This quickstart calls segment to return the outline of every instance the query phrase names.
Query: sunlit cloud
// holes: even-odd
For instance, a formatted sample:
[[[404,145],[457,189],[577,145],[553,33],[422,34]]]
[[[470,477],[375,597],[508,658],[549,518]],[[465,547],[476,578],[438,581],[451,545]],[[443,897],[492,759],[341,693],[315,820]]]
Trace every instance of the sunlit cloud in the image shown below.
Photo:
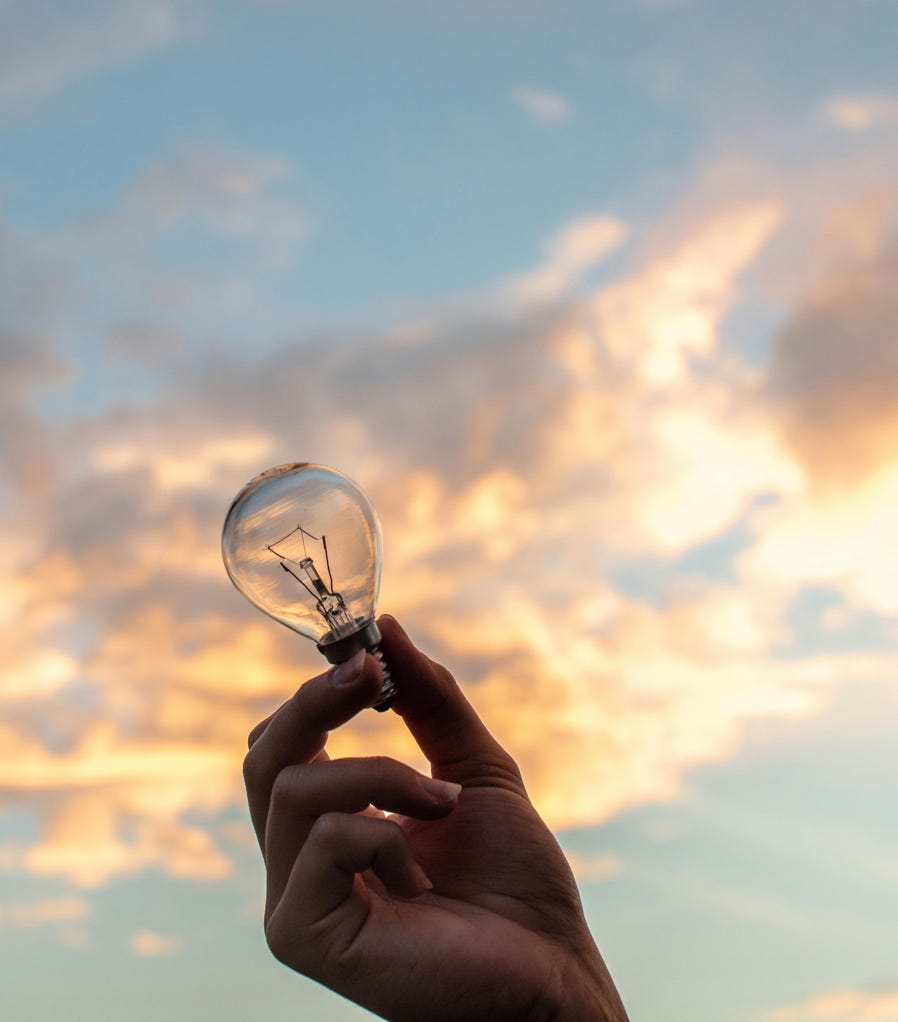
[[[0,904],[0,931],[7,929],[28,929],[82,922],[90,916],[90,906],[82,897],[72,895],[53,898],[41,898],[31,901],[16,900]]]
[[[603,260],[624,242],[627,232],[626,225],[614,217],[598,215],[573,221],[552,237],[546,246],[546,258],[540,266],[505,282],[495,289],[493,296],[498,303],[506,303],[518,313],[529,305],[557,301],[567,296],[588,270]]]
[[[600,883],[620,874],[625,868],[625,864],[617,856],[610,854],[602,854],[591,856],[585,856],[565,850],[566,857],[579,883]]]
[[[140,957],[168,957],[176,955],[183,949],[183,940],[176,936],[165,935],[149,930],[139,930],[132,934],[129,941],[129,946],[133,955]]]
[[[787,442],[802,463],[811,483],[833,490],[853,488],[895,462],[898,439],[898,407],[894,399],[898,382],[898,345],[895,325],[898,320],[898,258],[895,235],[889,233],[886,217],[876,238],[870,238],[853,260],[821,281],[776,339],[770,366],[769,388],[775,414]]]
[[[515,90],[514,95],[515,100],[531,119],[541,124],[554,124],[569,119],[573,113],[573,105],[568,97],[559,92],[522,86]]]
[[[92,453],[93,463],[99,473],[111,473],[136,471],[148,474],[158,488],[164,491],[188,488],[202,489],[208,487],[223,468],[243,468],[250,474],[252,466],[265,463],[274,445],[271,437],[256,435],[220,437],[198,442],[193,450],[167,450],[149,437],[143,442],[118,443],[114,441],[105,446],[97,446]]]
[[[832,126],[851,132],[861,132],[882,127],[898,127],[898,96],[887,93],[846,93],[831,97],[824,105],[821,112],[823,119]]]
[[[735,200],[675,218],[633,242],[634,226],[600,214],[568,223],[548,239],[537,266],[484,290],[465,319],[457,309],[397,343],[395,333],[339,340],[301,337],[250,363],[222,356],[197,367],[172,343],[159,394],[127,409],[102,409],[55,428],[27,413],[36,383],[25,348],[19,350],[22,444],[37,448],[49,428],[60,456],[45,467],[44,499],[6,518],[0,542],[8,557],[5,628],[0,790],[10,803],[36,812],[40,834],[30,846],[9,849],[4,865],[90,887],[143,869],[208,880],[230,875],[234,841],[214,824],[243,801],[239,768],[247,730],[324,664],[310,645],[256,613],[230,587],[220,562],[219,529],[230,498],[257,471],[281,461],[310,457],[346,471],[370,490],[385,528],[386,563],[382,607],[398,615],[428,651],[450,664],[497,735],[519,759],[532,797],[553,827],[590,826],[634,805],[674,797],[690,767],[734,755],[748,719],[814,713],[834,685],[890,666],[880,653],[815,656],[784,625],[783,609],[806,585],[836,585],[848,606],[889,614],[897,606],[889,515],[898,493],[890,445],[870,438],[893,435],[888,337],[856,308],[856,295],[874,296],[879,311],[891,309],[888,259],[856,266],[847,292],[824,280],[778,336],[769,366],[749,362],[726,340],[728,318],[740,304],[743,276],[763,263],[770,240],[789,228],[789,206],[775,195],[759,201]],[[277,160],[217,166],[190,160],[151,169],[125,191],[121,209],[143,208],[180,222],[241,232],[247,210],[281,181]],[[860,454],[839,462],[830,441],[838,432],[840,400],[853,393],[880,395],[866,404],[865,433],[852,441],[867,461],[863,479],[837,499],[815,484],[831,469],[858,470]],[[368,714],[333,736],[334,753],[382,753],[420,762],[398,722]],[[813,348],[815,303],[858,326],[857,364],[845,368],[838,348]],[[643,590],[624,581],[634,565],[661,580]],[[706,564],[706,547],[738,534],[734,548]],[[94,244],[119,258],[121,239],[99,232]],[[616,863],[581,863],[583,877],[607,875]],[[51,365],[50,343],[35,348],[34,365]]]
[[[804,585],[832,586],[855,608],[893,615],[898,611],[898,589],[894,569],[897,548],[892,511],[898,498],[898,469],[897,465],[854,490],[847,490],[823,500],[810,500],[804,497],[786,501],[778,508],[758,509],[755,519],[759,541],[738,560],[745,581],[773,590],[792,592]]]
[[[718,329],[723,318],[736,301],[738,275],[751,264],[782,218],[782,210],[774,200],[748,205],[739,204],[711,216],[707,221],[691,224],[692,236],[683,238],[675,249],[650,260],[643,269],[596,293],[593,306],[602,337],[613,358],[625,366],[633,366],[648,385],[664,388],[690,381],[689,360],[712,355],[720,339]]]
[[[842,989],[812,997],[798,1004],[773,1011],[765,1017],[765,1022],[850,1022],[894,1022],[898,1017],[898,989],[872,990],[858,990]]]

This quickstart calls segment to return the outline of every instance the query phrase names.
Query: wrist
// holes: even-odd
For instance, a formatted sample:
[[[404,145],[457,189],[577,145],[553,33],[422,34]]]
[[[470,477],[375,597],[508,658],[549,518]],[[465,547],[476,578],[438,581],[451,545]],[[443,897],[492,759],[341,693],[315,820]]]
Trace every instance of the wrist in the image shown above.
[[[597,950],[591,954],[579,959],[575,967],[568,970],[560,985],[560,1000],[557,1013],[552,1017],[554,1022],[628,1022],[628,1017],[620,996],[608,971]]]

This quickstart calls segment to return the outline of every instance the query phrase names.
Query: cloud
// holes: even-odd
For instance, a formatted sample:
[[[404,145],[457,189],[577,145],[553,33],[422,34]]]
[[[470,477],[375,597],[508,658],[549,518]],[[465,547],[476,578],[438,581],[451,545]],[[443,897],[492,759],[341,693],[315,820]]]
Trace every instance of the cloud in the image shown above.
[[[784,593],[806,585],[828,586],[841,593],[851,607],[891,615],[898,611],[898,590],[894,570],[898,550],[888,511],[898,497],[898,327],[898,248],[894,226],[897,206],[894,192],[880,191],[862,202],[850,202],[830,221],[841,229],[830,242],[844,253],[813,284],[774,339],[763,390],[768,416],[784,447],[802,473],[802,481],[775,506],[756,510],[756,543],[740,557],[739,566],[746,584]]]
[[[230,588],[219,559],[220,522],[234,492],[266,465],[305,457],[346,470],[370,491],[385,527],[386,562],[382,606],[398,614],[426,649],[452,666],[490,725],[520,760],[536,803],[556,828],[593,824],[637,803],[672,797],[690,766],[733,754],[749,717],[811,713],[839,680],[875,676],[892,665],[882,653],[818,655],[802,647],[783,622],[788,601],[827,570],[851,606],[890,607],[895,595],[886,557],[858,556],[859,525],[890,549],[884,507],[894,506],[894,481],[882,466],[837,514],[810,485],[806,457],[774,413],[770,393],[801,417],[815,385],[797,366],[813,357],[799,342],[783,340],[770,368],[752,363],[727,341],[728,322],[773,236],[788,229],[788,207],[775,195],[753,201],[739,196],[640,230],[606,217],[583,217],[548,238],[540,265],[477,296],[466,311],[436,309],[421,329],[350,336],[304,334],[252,359],[202,347],[186,326],[157,369],[159,388],[138,402],[43,419],[31,406],[40,380],[53,371],[53,322],[21,310],[41,343],[17,351],[23,448],[39,451],[43,432],[56,455],[44,471],[40,500],[23,486],[21,506],[1,509],[0,550],[9,553],[5,589],[17,610],[6,622],[0,786],[5,803],[36,813],[40,836],[11,857],[13,866],[91,886],[139,869],[213,879],[229,875],[231,849],[217,824],[242,800],[239,765],[248,729],[324,664],[311,646],[261,616]],[[117,221],[201,219],[209,230],[243,230],[229,203],[256,202],[281,181],[278,161],[245,160],[243,177],[189,156],[150,169],[123,195]],[[333,736],[334,753],[417,756],[397,721],[368,713]],[[818,378],[832,389],[877,375],[859,368]],[[96,253],[121,252],[115,231],[96,231]],[[855,348],[865,365],[876,364],[877,342],[865,339]],[[587,276],[612,250],[621,257],[597,282]],[[829,428],[805,413],[804,434]],[[653,579],[647,587],[626,583],[631,572]]]
[[[8,727],[3,730],[7,745],[3,764],[10,769],[1,789],[6,802],[41,809],[44,829],[41,838],[15,857],[16,864],[39,876],[60,875],[83,887],[96,887],[117,874],[158,867],[171,875],[199,879],[219,879],[230,874],[231,866],[205,829],[180,823],[178,817],[189,809],[208,815],[232,804],[238,795],[239,754],[220,748],[203,749],[199,743],[155,741],[151,743],[123,740],[112,725],[94,725],[68,753],[52,753],[33,739],[22,739]]]
[[[86,901],[79,896],[69,895],[55,898],[43,898],[33,901],[14,901],[0,904],[0,932],[4,929],[30,929],[84,921],[90,914],[90,908]]]
[[[898,235],[880,239],[880,249],[862,262],[846,266],[821,281],[776,338],[769,371],[769,391],[786,440],[812,481],[833,489],[855,486],[895,461],[898,448],[898,342]]]
[[[174,280],[158,273],[158,263],[169,247],[210,235],[218,243],[216,258],[207,260],[210,265],[222,264],[233,251],[270,268],[284,268],[311,230],[309,218],[291,193],[292,164],[281,156],[230,149],[211,141],[196,141],[148,167],[124,189],[112,209],[76,226],[68,245],[83,252],[86,244],[118,277],[140,273],[160,292],[182,304],[191,298],[190,288],[179,291]],[[222,241],[230,244],[230,252],[220,250]],[[113,251],[119,259],[108,259]]]
[[[556,124],[570,118],[573,113],[573,108],[569,99],[561,93],[527,87],[519,87],[514,92],[514,98],[519,105],[531,119],[542,124]]]
[[[34,394],[40,390],[65,383],[71,378],[72,370],[61,350],[68,315],[77,294],[75,276],[68,267],[50,257],[20,232],[0,224],[0,325],[0,493],[0,497],[8,506],[19,493],[38,501],[55,475],[56,457],[50,429],[34,406]]]
[[[129,941],[130,950],[136,957],[170,957],[178,954],[183,949],[183,940],[179,937],[163,935],[149,930],[140,930],[133,933]]]
[[[800,1003],[773,1011],[766,1016],[768,1022],[894,1022],[898,1017],[898,989],[875,990],[871,991],[844,989],[818,995]]]
[[[625,869],[624,863],[616,856],[611,854],[602,854],[591,856],[584,856],[565,850],[566,857],[579,883],[599,883],[618,875]]]
[[[747,585],[767,589],[770,595],[794,593],[803,586],[827,586],[840,593],[854,610],[867,610],[886,615],[898,613],[898,588],[894,568],[898,554],[890,510],[898,496],[898,466],[893,466],[864,485],[821,499],[810,498],[803,492],[775,507],[756,511],[757,542],[738,559],[739,570]]]
[[[546,257],[543,263],[534,269],[505,281],[493,291],[491,297],[499,309],[506,306],[519,315],[527,306],[558,301],[567,297],[590,269],[605,259],[623,243],[627,234],[627,227],[619,219],[605,215],[578,218],[567,225],[551,238],[546,246]]]
[[[598,291],[592,303],[605,342],[615,360],[635,367],[649,384],[666,387],[688,378],[688,359],[712,355],[719,341],[719,326],[734,302],[738,277],[755,259],[780,222],[783,212],[775,200],[737,203],[693,227],[693,237],[681,241],[674,250],[651,260],[641,271]]]
[[[196,6],[169,0],[128,0],[121,2],[98,0],[74,6],[50,0],[37,3],[13,3],[14,10],[5,12],[4,31],[0,45],[0,109],[44,97],[99,72],[128,63],[171,45],[195,30],[198,24]]]
[[[176,490],[184,488],[205,489],[224,468],[238,467],[248,472],[253,465],[264,463],[273,447],[272,438],[261,434],[250,434],[240,437],[231,435],[227,439],[213,438],[201,441],[191,448],[172,452],[151,437],[142,443],[119,444],[114,439],[104,446],[100,443],[93,449],[93,464],[99,475],[127,472],[138,472],[149,477],[157,488],[164,490]]]
[[[218,233],[243,237],[275,234],[286,241],[301,237],[306,231],[306,220],[285,200],[274,200],[271,193],[291,177],[290,163],[283,158],[253,154],[230,153],[209,145],[194,145],[179,153],[174,159],[151,166],[130,188],[123,199],[124,211],[131,211],[142,220],[148,219],[165,229],[186,218],[195,218]]]
[[[898,96],[886,93],[869,93],[853,94],[847,93],[834,96],[827,100],[821,110],[821,116],[824,121],[834,127],[850,132],[857,133],[879,128],[898,126]]]

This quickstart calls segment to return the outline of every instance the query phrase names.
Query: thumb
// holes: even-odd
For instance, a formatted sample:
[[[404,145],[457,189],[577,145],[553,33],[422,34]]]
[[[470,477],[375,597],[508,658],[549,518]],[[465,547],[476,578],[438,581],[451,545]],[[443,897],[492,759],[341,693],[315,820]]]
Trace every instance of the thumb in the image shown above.
[[[397,621],[389,615],[383,615],[378,622],[382,637],[382,647],[397,688],[394,709],[404,720],[420,748],[431,764],[433,776],[470,786],[489,785],[506,787],[526,796],[518,767],[512,758],[493,737],[463,694],[449,671],[419,651]]]

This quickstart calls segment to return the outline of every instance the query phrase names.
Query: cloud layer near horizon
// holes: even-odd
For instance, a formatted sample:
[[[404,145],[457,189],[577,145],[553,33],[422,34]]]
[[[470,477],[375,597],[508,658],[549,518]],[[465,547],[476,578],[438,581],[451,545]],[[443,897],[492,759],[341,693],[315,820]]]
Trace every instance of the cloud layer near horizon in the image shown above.
[[[749,278],[760,279],[771,247],[793,229],[788,189],[750,199],[714,200],[703,214],[677,212],[652,229],[597,215],[560,227],[541,264],[464,301],[420,312],[398,327],[361,337],[305,334],[248,359],[171,332],[171,325],[145,316],[96,324],[99,343],[87,348],[68,326],[83,284],[62,243],[54,260],[8,234],[0,236],[0,258],[17,270],[18,284],[5,290],[3,551],[5,556],[0,787],[6,804],[38,811],[39,840],[5,850],[8,864],[92,886],[127,871],[158,867],[178,876],[221,877],[231,869],[222,838],[225,815],[242,801],[239,767],[246,731],[320,665],[313,650],[245,605],[228,584],[217,552],[220,523],[230,498],[248,477],[279,461],[310,459],[340,467],[370,491],[384,524],[387,561],[382,607],[399,616],[425,649],[453,667],[485,719],[520,760],[534,800],[555,828],[594,824],[631,805],[672,796],[688,767],[735,753],[744,721],[758,715],[811,713],[835,683],[894,673],[895,656],[851,644],[854,622],[898,610],[894,533],[887,510],[898,497],[894,296],[898,291],[894,239],[883,226],[860,257],[819,275],[788,312],[764,359],[750,359],[730,335]],[[178,223],[190,215],[256,245],[239,203],[270,211],[284,168],[275,160],[196,153],[145,173],[124,198],[117,222],[91,235],[95,260],[122,258],[121,230],[164,203]],[[54,402],[93,360],[128,351],[135,396],[53,414]],[[416,755],[394,720],[367,715],[333,738],[336,751]],[[841,653],[816,655],[789,616],[793,603],[809,588],[828,597],[815,627],[844,637]],[[195,197],[197,175],[222,184],[212,205]],[[297,213],[286,239],[292,245],[301,233]]]

